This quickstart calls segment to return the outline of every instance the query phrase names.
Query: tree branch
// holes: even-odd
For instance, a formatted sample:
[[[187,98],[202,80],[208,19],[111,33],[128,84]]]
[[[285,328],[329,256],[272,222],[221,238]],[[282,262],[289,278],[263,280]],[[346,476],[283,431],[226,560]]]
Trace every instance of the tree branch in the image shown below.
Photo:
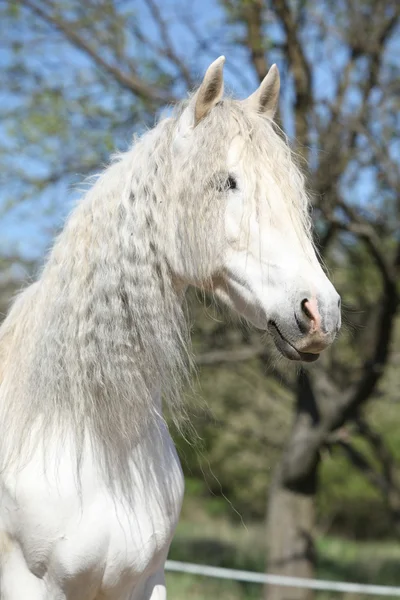
[[[371,224],[360,216],[353,207],[345,203],[342,199],[337,197],[336,206],[340,206],[350,220],[345,223],[333,218],[329,219],[330,223],[343,231],[347,231],[354,234],[365,242],[372,257],[379,270],[385,285],[393,288],[396,294],[397,269],[395,263],[391,263],[383,249],[380,246],[380,241],[376,232]]]
[[[139,97],[145,100],[150,101],[159,105],[171,103],[176,101],[175,97],[163,92],[152,86],[147,85],[144,81],[132,73],[128,74],[115,65],[105,60],[94,47],[81,36],[77,32],[73,25],[55,15],[48,12],[31,0],[20,0],[22,4],[38,16],[48,24],[54,27],[59,31],[63,33],[66,39],[92,59],[96,65],[113,77],[116,82]]]
[[[390,17],[380,16],[384,22],[375,26],[375,35],[370,34],[373,39],[368,38],[366,44],[362,45],[358,42],[354,45],[355,34],[350,36],[349,44],[352,50],[349,62],[345,69],[344,73],[338,88],[336,100],[332,104],[333,108],[328,127],[319,135],[326,140],[323,157],[316,172],[314,188],[318,191],[318,195],[327,195],[337,184],[338,180],[344,172],[356,147],[360,126],[364,121],[367,113],[369,100],[371,92],[378,83],[383,56],[387,41],[399,21],[400,15],[399,5]],[[367,72],[360,87],[361,97],[359,109],[353,117],[349,119],[346,127],[347,139],[341,139],[341,135],[344,129],[343,125],[340,121],[339,111],[343,105],[343,99],[350,83],[350,74],[356,61],[361,55],[368,60]],[[357,21],[357,33],[359,29],[359,22]]]
[[[373,431],[365,419],[358,417],[355,422],[358,432],[363,438],[369,442],[375,454],[376,459],[378,460],[381,466],[383,475],[389,488],[395,486],[394,467],[394,461],[393,456],[384,442],[383,438],[377,432]],[[396,490],[398,494],[400,494],[400,490]]]
[[[189,90],[193,87],[194,83],[188,68],[184,61],[176,54],[172,41],[170,38],[167,26],[164,20],[159,7],[154,0],[147,0],[147,5],[157,26],[158,26],[161,38],[164,45],[163,50],[163,55],[169,59],[179,70]]]
[[[284,461],[284,478],[288,486],[301,485],[302,479],[318,458],[320,450],[328,434],[342,425],[348,420],[356,418],[360,406],[368,400],[374,392],[384,372],[384,368],[388,360],[395,320],[399,305],[399,295],[397,290],[398,274],[400,267],[400,241],[389,267],[386,260],[381,272],[384,284],[383,295],[379,304],[380,312],[376,326],[372,355],[365,361],[359,381],[343,395],[322,373],[314,373],[314,385],[307,371],[302,370],[298,384],[298,396],[297,400],[298,412]],[[380,261],[383,265],[383,254],[375,248]]]
[[[362,453],[346,440],[341,439],[336,441],[336,445],[342,449],[350,461],[367,479],[374,487],[377,487],[386,497],[388,490],[387,483],[382,475],[376,471]]]
[[[307,116],[313,104],[312,92],[311,71],[300,41],[298,31],[298,27],[291,9],[286,0],[272,0],[272,4],[278,16],[286,34],[287,52],[290,67],[293,74],[295,89],[295,102],[294,106],[295,112],[296,137],[300,145],[300,150],[304,153],[308,144],[308,127]]]
[[[393,523],[398,531],[400,524],[400,489],[396,480],[395,473],[394,459],[380,435],[372,430],[364,419],[356,418],[356,425],[358,432],[370,445],[379,464],[380,470],[375,469],[365,456],[347,440],[342,438],[333,442],[342,448],[354,466],[362,472],[362,473],[374,487],[378,488],[387,506]]]
[[[263,363],[271,364],[271,357],[265,346],[256,344],[248,346],[242,346],[234,350],[215,350],[200,354],[195,357],[195,363],[199,366],[218,366],[245,362],[257,358],[261,359]],[[279,383],[289,389],[293,390],[294,388],[293,384],[279,371],[273,368],[270,373]]]
[[[265,8],[263,0],[251,0],[248,2],[243,3],[243,18],[247,31],[247,37],[246,42],[250,52],[251,59],[259,80],[261,82],[267,73],[268,69],[267,61],[265,56],[264,41],[264,37],[262,29],[263,25],[263,12]]]

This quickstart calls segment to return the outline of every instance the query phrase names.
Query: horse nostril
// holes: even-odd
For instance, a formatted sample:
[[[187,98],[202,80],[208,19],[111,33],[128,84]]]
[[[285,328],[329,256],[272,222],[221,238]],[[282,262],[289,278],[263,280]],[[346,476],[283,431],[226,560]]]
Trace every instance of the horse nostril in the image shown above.
[[[301,308],[302,312],[307,319],[308,326],[311,326],[311,332],[316,331],[323,331],[322,325],[322,321],[318,306],[318,302],[316,298],[312,296],[311,300],[307,298],[303,299],[301,303]]]
[[[301,309],[303,313],[308,319],[312,320],[313,318],[313,316],[307,306],[307,303],[310,301],[306,298],[301,301]]]

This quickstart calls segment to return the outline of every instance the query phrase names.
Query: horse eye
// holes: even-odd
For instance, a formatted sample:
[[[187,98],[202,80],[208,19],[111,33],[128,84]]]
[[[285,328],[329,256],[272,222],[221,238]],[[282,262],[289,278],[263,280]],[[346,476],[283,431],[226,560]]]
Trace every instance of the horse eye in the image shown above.
[[[231,175],[229,175],[226,184],[226,188],[232,190],[238,189],[237,188],[237,183],[236,178]]]
[[[236,178],[232,175],[227,175],[223,173],[219,174],[216,180],[216,187],[218,191],[218,192],[225,193],[229,190],[233,190],[237,189],[237,182]]]

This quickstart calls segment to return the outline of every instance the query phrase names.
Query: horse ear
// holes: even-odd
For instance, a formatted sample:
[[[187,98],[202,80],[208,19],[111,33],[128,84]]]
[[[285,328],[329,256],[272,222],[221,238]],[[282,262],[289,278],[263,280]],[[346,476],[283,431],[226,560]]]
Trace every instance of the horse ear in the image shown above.
[[[246,101],[248,103],[252,105],[259,113],[263,113],[271,118],[273,118],[278,107],[280,87],[280,77],[278,68],[276,64],[271,66],[271,67],[259,87]]]
[[[225,56],[221,56],[208,67],[202,83],[195,97],[194,126],[196,126],[211,110],[222,97],[224,84],[223,79],[223,67],[225,60]]]

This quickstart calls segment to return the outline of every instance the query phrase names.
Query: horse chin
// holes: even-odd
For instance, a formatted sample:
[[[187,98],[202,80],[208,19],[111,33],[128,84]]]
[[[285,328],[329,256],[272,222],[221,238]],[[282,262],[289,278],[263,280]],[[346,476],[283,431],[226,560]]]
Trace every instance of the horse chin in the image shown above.
[[[319,354],[310,353],[302,352],[296,349],[288,340],[284,338],[277,326],[272,320],[268,326],[268,330],[272,337],[274,341],[276,347],[281,354],[286,358],[293,361],[314,362],[319,359]]]

